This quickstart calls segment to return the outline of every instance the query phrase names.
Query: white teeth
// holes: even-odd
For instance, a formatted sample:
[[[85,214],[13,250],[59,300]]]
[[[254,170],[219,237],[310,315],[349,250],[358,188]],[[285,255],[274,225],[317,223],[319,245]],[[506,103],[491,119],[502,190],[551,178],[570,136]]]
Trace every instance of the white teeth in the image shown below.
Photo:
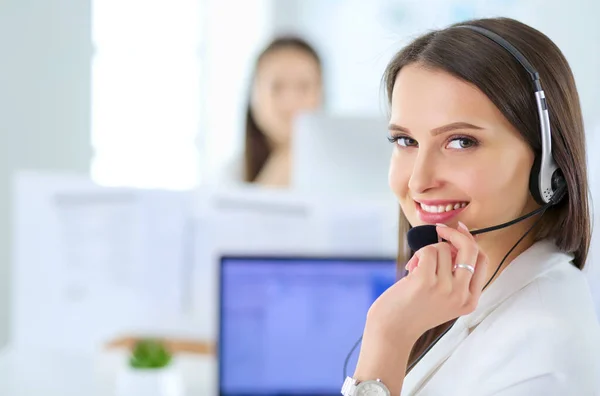
[[[464,203],[459,203],[443,205],[431,206],[423,204],[420,204],[421,208],[425,211],[431,213],[442,213],[457,209],[467,207],[465,206],[469,203],[463,202]]]

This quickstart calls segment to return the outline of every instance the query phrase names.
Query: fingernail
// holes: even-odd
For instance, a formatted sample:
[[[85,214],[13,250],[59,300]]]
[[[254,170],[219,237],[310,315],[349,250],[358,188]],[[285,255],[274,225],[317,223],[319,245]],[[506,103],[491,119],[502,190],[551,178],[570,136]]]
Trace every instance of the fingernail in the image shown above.
[[[458,221],[458,223],[459,227],[460,227],[464,230],[468,232],[470,232],[469,230],[462,222]]]
[[[448,226],[442,223],[436,223],[436,226],[442,227],[446,227]]]

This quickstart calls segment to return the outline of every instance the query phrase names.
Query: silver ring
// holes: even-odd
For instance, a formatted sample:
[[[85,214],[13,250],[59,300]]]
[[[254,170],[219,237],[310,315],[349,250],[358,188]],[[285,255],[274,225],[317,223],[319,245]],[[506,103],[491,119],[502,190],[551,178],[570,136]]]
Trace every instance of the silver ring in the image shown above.
[[[458,268],[466,269],[467,270],[473,274],[474,274],[475,269],[473,266],[466,264],[456,264],[454,267],[455,271]]]

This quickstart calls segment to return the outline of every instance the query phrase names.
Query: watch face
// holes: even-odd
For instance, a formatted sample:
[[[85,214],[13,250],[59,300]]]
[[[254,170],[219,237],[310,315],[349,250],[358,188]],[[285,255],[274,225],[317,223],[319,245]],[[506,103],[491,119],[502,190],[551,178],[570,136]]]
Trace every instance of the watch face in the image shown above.
[[[370,380],[359,383],[357,386],[355,396],[389,396],[390,394],[388,389],[381,382],[374,380]]]

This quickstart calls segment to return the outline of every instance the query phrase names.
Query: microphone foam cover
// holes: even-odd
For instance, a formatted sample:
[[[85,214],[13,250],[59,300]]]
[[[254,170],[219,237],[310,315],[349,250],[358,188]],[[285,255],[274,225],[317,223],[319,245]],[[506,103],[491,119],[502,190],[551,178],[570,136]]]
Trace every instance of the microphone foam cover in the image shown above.
[[[407,234],[407,241],[410,248],[415,252],[423,247],[428,245],[438,243],[438,236],[435,225],[423,225],[421,226],[417,226],[410,229]]]

